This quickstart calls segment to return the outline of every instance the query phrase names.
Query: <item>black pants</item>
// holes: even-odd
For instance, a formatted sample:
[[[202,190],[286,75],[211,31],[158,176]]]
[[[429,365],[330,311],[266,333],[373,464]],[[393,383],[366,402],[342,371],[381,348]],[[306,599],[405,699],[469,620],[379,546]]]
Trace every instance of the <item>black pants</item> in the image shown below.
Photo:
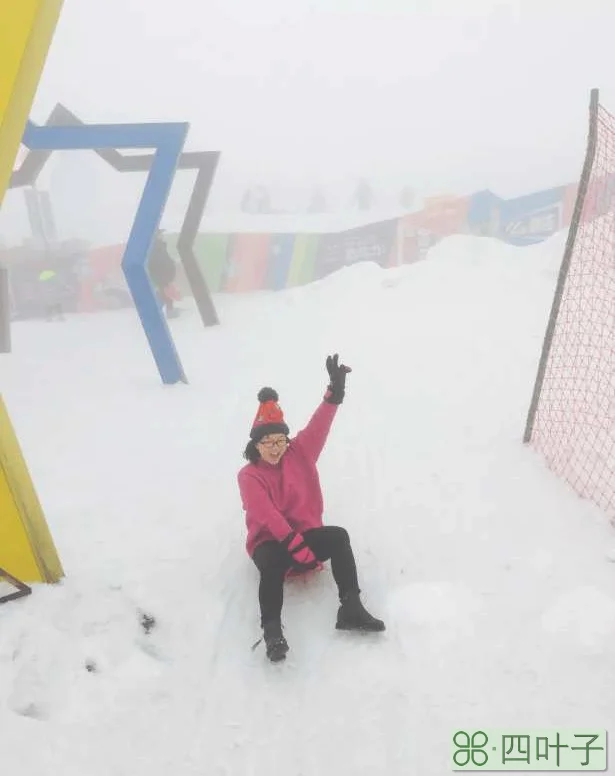
[[[340,598],[349,592],[360,592],[358,582],[356,565],[348,533],[345,528],[336,526],[325,526],[306,531],[302,534],[306,543],[319,561],[331,560],[331,569],[338,588]],[[292,566],[291,554],[277,541],[266,541],[255,548],[252,558],[260,573],[259,598],[261,614],[261,623],[280,620],[283,602],[283,589],[286,573]]]

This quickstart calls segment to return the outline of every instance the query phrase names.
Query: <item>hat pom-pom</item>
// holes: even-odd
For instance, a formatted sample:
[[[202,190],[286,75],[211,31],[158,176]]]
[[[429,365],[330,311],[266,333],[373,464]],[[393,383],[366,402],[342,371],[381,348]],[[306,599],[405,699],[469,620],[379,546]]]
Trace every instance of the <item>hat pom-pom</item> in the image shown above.
[[[269,401],[273,401],[277,402],[279,398],[278,394],[273,388],[267,387],[263,387],[258,393],[257,398],[260,403],[264,403]]]

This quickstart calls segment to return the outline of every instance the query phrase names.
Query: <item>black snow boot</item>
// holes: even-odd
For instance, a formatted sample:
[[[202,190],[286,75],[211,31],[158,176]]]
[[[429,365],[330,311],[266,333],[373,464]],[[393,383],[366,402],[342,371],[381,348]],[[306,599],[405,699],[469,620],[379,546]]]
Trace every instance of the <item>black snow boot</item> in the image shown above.
[[[270,661],[277,662],[284,660],[289,649],[288,644],[282,633],[282,627],[280,621],[271,621],[263,624],[263,636],[266,647],[266,654]]]
[[[385,625],[383,621],[374,617],[366,610],[361,602],[359,593],[349,593],[341,598],[341,605],[338,611],[336,628],[340,630],[354,630],[374,632],[385,631]]]

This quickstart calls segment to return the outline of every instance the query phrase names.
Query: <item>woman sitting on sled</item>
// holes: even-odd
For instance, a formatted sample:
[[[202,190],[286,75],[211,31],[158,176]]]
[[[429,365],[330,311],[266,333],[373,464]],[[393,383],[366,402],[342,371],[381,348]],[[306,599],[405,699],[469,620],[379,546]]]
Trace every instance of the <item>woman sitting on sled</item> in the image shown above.
[[[272,388],[264,388],[258,393],[259,406],[244,455],[249,462],[237,475],[248,532],[246,549],[260,572],[259,599],[263,635],[269,659],[275,661],[285,659],[288,646],[282,632],[281,618],[284,582],[289,573],[304,572],[316,569],[321,563],[330,559],[333,576],[337,585],[340,603],[336,625],[337,629],[380,631],[385,629],[384,623],[367,612],[361,602],[355,561],[348,533],[344,527],[322,525],[323,499],[316,464],[325,444],[334,418],[344,398],[346,374],[352,370],[339,363],[337,355],[327,358],[326,365],[329,377],[329,385],[322,401],[305,428],[291,440],[276,393]]]

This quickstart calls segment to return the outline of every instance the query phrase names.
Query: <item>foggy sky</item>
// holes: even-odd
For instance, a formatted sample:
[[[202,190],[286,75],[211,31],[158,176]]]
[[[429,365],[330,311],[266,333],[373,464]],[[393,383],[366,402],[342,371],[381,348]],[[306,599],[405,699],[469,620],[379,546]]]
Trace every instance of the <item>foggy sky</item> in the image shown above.
[[[544,0],[260,0],[66,0],[33,109],[33,118],[41,123],[59,100],[87,121],[182,120],[191,123],[186,149],[221,149],[224,162],[218,183],[290,180],[308,187],[366,176],[412,186],[421,194],[468,193],[487,187],[506,197],[577,179],[585,146],[589,89],[600,87],[602,103],[615,112],[615,1],[585,0],[581,3]]]

